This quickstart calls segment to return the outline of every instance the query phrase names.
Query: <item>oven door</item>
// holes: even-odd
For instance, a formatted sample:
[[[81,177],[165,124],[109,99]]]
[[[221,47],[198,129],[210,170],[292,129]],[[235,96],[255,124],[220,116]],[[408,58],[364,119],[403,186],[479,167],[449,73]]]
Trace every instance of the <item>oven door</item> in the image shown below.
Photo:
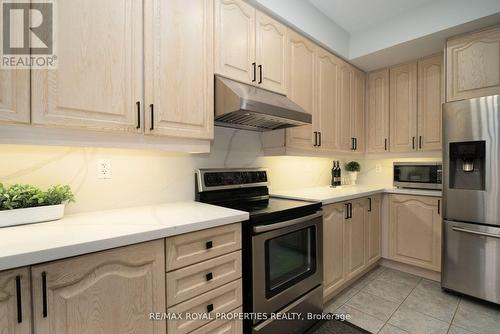
[[[268,225],[255,226],[252,240],[253,260],[252,266],[253,312],[269,313],[278,311],[309,291],[320,285],[323,279],[322,250],[322,211],[311,215],[279,223]]]

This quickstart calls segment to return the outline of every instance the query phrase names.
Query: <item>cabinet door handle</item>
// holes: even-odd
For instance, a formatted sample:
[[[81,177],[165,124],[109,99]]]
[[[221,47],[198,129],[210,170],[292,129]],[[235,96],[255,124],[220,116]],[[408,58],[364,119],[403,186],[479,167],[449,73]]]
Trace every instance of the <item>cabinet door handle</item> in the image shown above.
[[[369,207],[368,212],[371,212],[372,210],[372,198],[370,198],[372,197],[368,198],[369,202]]]
[[[314,132],[314,145],[313,145],[314,147],[318,146],[318,138],[317,133],[319,132],[315,131]]]
[[[354,140],[354,150],[357,150],[358,149],[357,142],[357,137],[355,137]]]
[[[17,310],[17,321],[18,323],[22,323],[22,305],[21,286],[21,277],[22,276],[18,275],[16,277],[16,290]]]
[[[321,132],[318,132],[319,142],[318,146],[321,146],[322,145],[322,141]]]
[[[351,150],[354,150],[354,139],[355,138],[351,137]]]
[[[256,80],[256,63],[254,62],[252,63],[253,71],[253,77],[252,82],[255,82]]]
[[[211,241],[207,241],[206,244],[206,248],[207,250],[213,248],[213,242]]]
[[[136,129],[140,129],[141,125],[141,114],[140,101],[138,101],[136,102],[137,110],[137,122]]]
[[[349,218],[349,203],[345,203],[345,207],[346,213],[345,219],[348,220]]]
[[[349,218],[351,219],[353,217],[352,214],[352,203],[349,203]]]
[[[387,151],[388,143],[387,137],[386,139],[385,137],[384,144],[384,150]]]
[[[442,201],[438,200],[438,213],[440,216],[440,210],[441,212],[440,208],[441,202]]]
[[[419,149],[422,149],[422,136],[419,136]]]
[[[263,73],[263,69],[262,65],[258,65],[259,69],[259,80],[258,84],[260,84],[264,81],[262,81],[263,76],[262,71]]]
[[[42,272],[42,312],[43,318],[46,318],[48,314],[47,295],[47,281],[46,272]]]
[[[415,138],[413,135],[412,140],[412,148],[414,151],[415,147]]]
[[[213,311],[214,309],[214,308],[213,304],[208,304],[207,307],[207,312],[209,313]]]
[[[154,129],[154,104],[150,104],[150,112],[151,120],[150,131],[153,131]]]
[[[211,281],[213,278],[213,274],[214,273],[210,272],[206,274],[206,279],[207,281]]]

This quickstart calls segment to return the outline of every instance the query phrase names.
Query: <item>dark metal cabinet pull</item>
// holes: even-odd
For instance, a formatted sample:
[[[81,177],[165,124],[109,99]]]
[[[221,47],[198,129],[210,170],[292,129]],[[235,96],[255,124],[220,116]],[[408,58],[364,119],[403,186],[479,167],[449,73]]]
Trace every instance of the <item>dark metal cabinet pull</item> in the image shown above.
[[[213,278],[213,274],[214,273],[210,272],[206,274],[206,279],[207,281],[211,281]]]
[[[412,149],[415,149],[415,137],[412,137]]]
[[[252,63],[253,71],[253,77],[252,82],[255,82],[256,80],[256,63],[254,62]]]
[[[318,132],[319,142],[318,146],[321,146],[322,145],[322,141],[321,132]]]
[[[138,101],[136,102],[137,110],[137,122],[136,129],[140,129],[141,125],[141,120],[140,101]]]
[[[21,276],[17,275],[19,276],[16,276],[16,289],[17,309],[17,321],[18,323],[22,323],[22,305],[21,286]]]
[[[47,296],[47,281],[46,272],[42,272],[42,310],[43,318],[46,318],[48,313]]]
[[[207,312],[211,312],[215,309],[214,308],[213,304],[208,304],[207,307]]]
[[[150,131],[154,130],[154,104],[150,104],[150,108],[151,122]]]
[[[351,150],[354,150],[355,148],[354,139],[355,138],[351,137]]]
[[[345,203],[346,213],[345,220],[346,218],[346,220],[350,218],[349,215],[349,203]]]
[[[207,241],[206,244],[206,249],[210,249],[213,248],[213,242],[211,241]]]
[[[318,132],[316,131],[314,131],[314,145],[313,145],[314,147],[318,146],[318,135],[317,137]]]
[[[439,216],[440,214],[440,205],[441,201],[439,199],[438,202],[438,209],[437,207],[438,211]]]
[[[419,136],[419,149],[422,149],[422,136]]]
[[[358,148],[357,143],[357,139],[355,136],[354,141],[354,150],[357,150]]]
[[[352,203],[349,203],[349,218],[351,219],[353,217],[352,214]]]
[[[387,137],[384,141],[384,150],[387,151],[388,144],[387,146],[387,142],[388,143]]]
[[[261,84],[263,81],[263,75],[262,73],[263,69],[262,65],[258,65],[259,69],[259,80],[258,84]]]
[[[372,210],[372,198],[368,198],[369,202],[369,207],[368,212],[371,212]]]

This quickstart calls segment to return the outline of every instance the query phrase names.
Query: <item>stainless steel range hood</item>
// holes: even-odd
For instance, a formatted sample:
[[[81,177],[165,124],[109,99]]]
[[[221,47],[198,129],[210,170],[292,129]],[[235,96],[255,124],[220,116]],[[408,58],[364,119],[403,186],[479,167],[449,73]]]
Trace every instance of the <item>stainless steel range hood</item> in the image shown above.
[[[256,131],[266,131],[310,124],[312,123],[312,116],[285,96],[246,84],[240,83],[223,77],[215,76],[215,125],[220,126]]]

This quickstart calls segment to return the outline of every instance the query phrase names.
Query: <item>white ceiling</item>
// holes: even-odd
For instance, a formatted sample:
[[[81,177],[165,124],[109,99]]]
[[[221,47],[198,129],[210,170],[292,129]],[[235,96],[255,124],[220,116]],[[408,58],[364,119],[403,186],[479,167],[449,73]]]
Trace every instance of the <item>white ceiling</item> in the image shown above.
[[[348,32],[351,33],[361,31],[390,19],[394,18],[401,14],[412,10],[433,1],[434,0],[341,0],[307,0],[313,5],[321,11],[332,20]]]

